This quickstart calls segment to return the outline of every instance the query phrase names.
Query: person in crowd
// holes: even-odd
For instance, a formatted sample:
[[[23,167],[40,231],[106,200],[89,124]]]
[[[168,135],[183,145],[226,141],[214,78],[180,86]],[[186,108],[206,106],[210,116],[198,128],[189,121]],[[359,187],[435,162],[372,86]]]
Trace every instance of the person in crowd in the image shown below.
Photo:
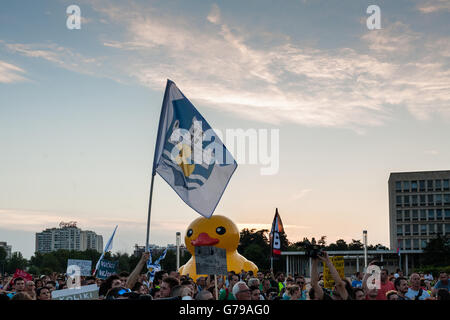
[[[387,269],[383,269],[381,270],[380,279],[380,288],[378,289],[378,293],[377,300],[387,300],[386,295],[387,292],[390,291],[395,290],[394,284],[388,280],[388,275],[389,273]]]
[[[196,296],[195,300],[215,300],[213,295],[210,291],[206,290],[201,290]]]
[[[437,290],[436,299],[437,300],[442,300],[449,301],[450,299],[450,294],[448,290],[442,288]]]
[[[428,298],[430,298],[430,294],[425,290],[420,287],[420,278],[419,274],[415,273],[412,273],[410,277],[410,281],[411,285],[405,295],[411,300],[424,300]]]
[[[14,295],[11,300],[33,300],[31,296],[25,291],[21,291],[23,292],[19,292]]]
[[[295,284],[296,285],[290,285],[286,287],[286,294],[287,295],[283,296],[283,300],[301,300],[301,294],[302,294],[299,286]]]
[[[133,271],[132,270],[131,274],[125,273],[122,272],[119,276],[123,286],[127,288],[132,289],[135,285],[138,280],[140,274],[149,259],[151,253],[147,252],[142,253],[142,254],[140,259]]]
[[[36,289],[34,281],[29,280],[29,281],[26,282],[25,287],[25,292],[33,299],[31,300],[36,300]]]
[[[236,298],[233,294],[233,288],[235,284],[239,282],[239,276],[233,273],[234,274],[229,274],[228,279],[228,287],[225,288],[220,290],[219,296],[219,300],[236,300]]]
[[[37,300],[51,300],[51,294],[50,290],[46,287],[41,287],[36,290],[36,296]]]
[[[42,280],[38,278],[39,279],[37,279],[33,282],[35,282],[36,289],[43,287],[43,282]]]
[[[389,290],[391,291],[386,292],[386,299],[389,300],[399,300],[399,297],[397,291],[393,290]]]
[[[238,281],[233,287],[232,292],[236,299],[237,300],[251,300],[251,291],[247,285],[244,281]]]
[[[401,269],[397,269],[395,274],[394,275],[394,276],[396,279],[400,277],[403,277],[403,271],[402,273]]]
[[[116,288],[111,288],[106,295],[106,300],[116,300],[129,299],[129,298],[132,294],[132,293],[131,289],[123,287],[114,287]]]
[[[52,280],[48,281],[47,281],[45,286],[50,290],[51,293],[53,291],[56,290],[56,282]]]
[[[279,289],[279,294],[281,297],[284,292],[286,287],[285,280],[285,276],[283,272],[278,272],[275,277],[276,281],[277,281],[277,285]]]
[[[394,283],[395,291],[397,291],[398,300],[410,300],[409,297],[405,296],[408,291],[408,284],[407,279],[402,277],[399,277],[395,279]]]
[[[366,300],[378,300],[378,291],[380,291],[376,288],[372,288],[374,289],[368,289],[367,291]]]
[[[262,294],[267,301],[268,299],[269,288],[270,289],[272,287],[270,279],[265,278],[262,282]]]
[[[434,279],[434,278],[431,272],[426,272],[428,273],[425,273],[423,277],[424,277],[425,280],[433,281]]]
[[[366,295],[365,294],[364,290],[362,288],[358,287],[353,289],[355,290],[354,291],[353,295],[355,296],[355,300],[365,300]]]
[[[172,291],[174,287],[179,285],[180,284],[178,278],[168,277],[163,280],[162,281],[160,287],[161,298],[166,298],[171,297]]]
[[[262,299],[261,298],[261,293],[259,287],[260,286],[249,286],[251,296],[251,300],[264,300]]]
[[[119,277],[119,276],[115,274],[110,276],[101,284],[101,285],[99,289],[99,297],[105,297],[107,293],[110,289],[122,286],[122,282]]]
[[[436,283],[432,290],[434,296],[436,294],[439,289],[445,289],[448,291],[450,291],[450,283],[448,275],[446,272],[443,271],[439,273],[439,279]]]
[[[150,290],[150,294],[153,298],[154,299],[160,299],[161,297],[161,293],[160,288],[153,288]]]
[[[362,288],[362,285],[363,273],[359,272],[356,272],[355,276],[355,280],[353,280],[351,285],[352,285],[353,288]]]
[[[23,278],[19,277],[18,277],[13,280],[14,287],[14,291],[7,294],[7,295],[11,300],[15,294],[26,291],[25,290],[25,282]]]
[[[143,283],[137,282],[136,282],[134,286],[131,290],[134,292],[138,294],[147,294],[147,287],[142,284]]]

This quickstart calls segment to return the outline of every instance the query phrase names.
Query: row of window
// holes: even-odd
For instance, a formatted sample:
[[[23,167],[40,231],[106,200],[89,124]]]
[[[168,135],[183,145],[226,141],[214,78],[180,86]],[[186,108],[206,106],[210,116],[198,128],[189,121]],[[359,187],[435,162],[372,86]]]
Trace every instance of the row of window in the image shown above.
[[[396,205],[399,206],[431,206],[450,205],[450,194],[430,194],[426,195],[403,195],[396,196]]]
[[[420,239],[402,239],[404,240],[399,240],[399,242],[398,244],[400,248],[400,250],[409,250],[411,249],[416,250],[421,249],[423,250],[427,245],[427,243],[428,241],[424,239],[418,240]],[[420,248],[419,246],[420,243]]]
[[[424,236],[427,235],[433,235],[438,234],[442,235],[446,234],[450,234],[450,222],[445,224],[416,224],[410,225],[412,224],[407,224],[397,225],[397,236],[401,236],[420,235]]]
[[[408,181],[396,181],[396,192],[414,192],[421,191],[419,192],[432,191],[439,191],[443,190],[446,191],[450,190],[450,180],[448,179],[441,180],[441,179],[435,180],[422,180],[416,181],[418,180]]]
[[[411,210],[397,210],[396,215],[396,222],[407,221],[421,221],[444,220],[450,220],[450,209],[415,209]]]

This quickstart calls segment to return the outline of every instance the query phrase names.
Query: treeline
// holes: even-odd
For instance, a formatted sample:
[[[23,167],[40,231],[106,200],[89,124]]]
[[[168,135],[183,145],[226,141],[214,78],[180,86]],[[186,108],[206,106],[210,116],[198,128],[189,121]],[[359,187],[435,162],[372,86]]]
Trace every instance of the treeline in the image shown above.
[[[6,251],[0,246],[0,272],[14,273],[16,269],[26,270],[32,274],[49,274],[53,272],[65,273],[68,259],[91,260],[93,268],[101,255],[95,250],[77,251],[60,250],[44,254],[36,252],[29,260],[24,258],[20,252],[13,252],[11,259],[6,259]],[[240,242],[237,251],[256,264],[260,270],[270,270],[270,251],[269,230],[243,229],[240,233]],[[352,240],[349,244],[341,238],[334,243],[326,244],[326,235],[319,238],[305,238],[301,241],[293,242],[288,240],[285,233],[280,233],[281,247],[283,251],[304,251],[308,245],[316,245],[327,251],[363,250],[363,245],[360,240]],[[450,237],[438,236],[434,239],[430,240],[420,260],[424,262],[422,267],[436,268],[450,266]],[[118,272],[125,271],[132,272],[140,258],[126,253],[112,253],[107,253],[104,258],[111,261],[118,261]],[[176,269],[176,250],[168,250],[165,259],[161,261],[161,267],[168,271]],[[183,250],[180,259],[180,265],[184,264],[190,259],[191,255],[188,251]],[[285,266],[283,258],[273,263],[274,270],[284,270]],[[368,250],[388,250],[382,244],[368,245]],[[163,250],[152,251],[153,262],[162,254]]]

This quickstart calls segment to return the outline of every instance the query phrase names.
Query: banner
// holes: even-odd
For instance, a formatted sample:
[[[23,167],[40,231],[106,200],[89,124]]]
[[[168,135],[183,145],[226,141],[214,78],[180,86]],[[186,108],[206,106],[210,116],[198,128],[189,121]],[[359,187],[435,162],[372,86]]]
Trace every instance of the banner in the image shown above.
[[[96,284],[91,284],[93,285],[83,286],[78,289],[70,289],[56,290],[52,291],[51,295],[53,300],[91,300],[98,299],[99,295],[98,294],[99,289]]]
[[[32,281],[33,279],[33,277],[29,274],[23,270],[17,268],[13,276],[12,281],[17,278],[19,277],[23,278],[26,281]]]
[[[103,279],[107,279],[110,275],[116,274],[117,264],[118,266],[118,261],[110,261],[103,259],[99,262],[99,266],[97,272],[97,278]]]
[[[345,269],[344,260],[343,256],[334,256],[329,258],[338,272],[342,280],[343,279],[345,278]],[[324,264],[323,275],[324,287],[329,289],[334,287],[335,283],[333,278],[328,267]]]
[[[88,260],[84,260],[68,259],[67,267],[69,270],[69,266],[78,266],[80,269],[80,275],[83,276],[89,276],[91,275],[92,265],[92,261]],[[71,272],[67,271],[65,272],[69,273]]]

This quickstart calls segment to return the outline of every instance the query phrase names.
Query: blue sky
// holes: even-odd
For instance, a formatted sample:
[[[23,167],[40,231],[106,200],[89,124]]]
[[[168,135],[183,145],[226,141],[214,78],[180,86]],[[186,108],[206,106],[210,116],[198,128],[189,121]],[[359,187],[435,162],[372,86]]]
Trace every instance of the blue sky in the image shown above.
[[[420,1],[204,1],[20,1],[0,2],[0,145],[2,164],[0,168],[0,241],[7,241],[28,257],[34,252],[34,233],[63,221],[78,221],[81,229],[92,229],[107,238],[115,225],[119,225],[114,249],[130,253],[134,243],[144,243],[151,165],[165,80],[171,78],[214,128],[224,130],[229,128],[280,129],[280,169],[277,175],[261,176],[259,165],[239,165],[215,213],[228,215],[240,226],[268,227],[278,206],[290,240],[327,234],[329,241],[361,239],[363,228],[369,231],[369,242],[389,245],[387,181],[390,172],[449,169],[450,73],[449,2],[440,0]],[[175,232],[182,231],[197,216],[160,177],[156,177],[150,242],[162,245],[175,242]],[[80,30],[67,30],[66,25],[66,7],[75,3],[81,8],[82,24]],[[366,8],[375,3],[381,8],[381,30],[368,30]]]

